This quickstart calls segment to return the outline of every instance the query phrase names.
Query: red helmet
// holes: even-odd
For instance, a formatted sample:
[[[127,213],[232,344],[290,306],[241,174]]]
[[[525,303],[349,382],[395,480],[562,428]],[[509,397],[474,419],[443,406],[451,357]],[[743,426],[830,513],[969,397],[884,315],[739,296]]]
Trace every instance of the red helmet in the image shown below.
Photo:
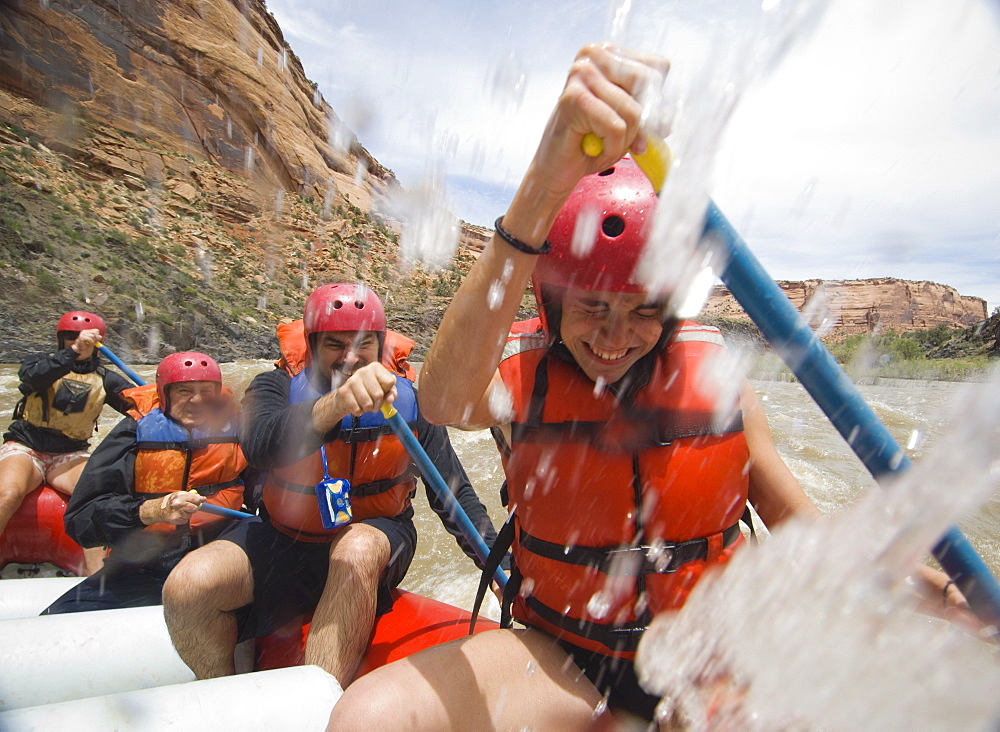
[[[222,383],[221,369],[214,359],[202,353],[196,352],[181,352],[167,355],[157,367],[156,376],[156,385],[158,397],[162,409],[165,413],[168,408],[166,393],[166,387],[173,383],[197,381],[209,381]]]
[[[306,302],[304,312],[304,329],[307,337],[315,333],[330,331],[372,331],[384,334],[386,328],[386,318],[382,304],[377,296],[366,286],[349,284],[328,284],[315,289]]]
[[[649,288],[638,281],[634,274],[651,229],[658,199],[647,177],[631,158],[625,157],[613,167],[581,179],[561,209],[547,237],[552,246],[550,253],[539,257],[532,278],[534,292],[543,322],[548,329],[541,286],[571,287],[599,291],[622,292],[646,292]],[[577,231],[578,226],[587,226],[587,231]],[[579,251],[574,253],[574,237]]]
[[[83,330],[96,329],[99,331],[102,341],[106,335],[106,325],[104,320],[99,316],[92,313],[81,311],[71,311],[63,315],[59,320],[56,329],[57,332],[79,332]]]

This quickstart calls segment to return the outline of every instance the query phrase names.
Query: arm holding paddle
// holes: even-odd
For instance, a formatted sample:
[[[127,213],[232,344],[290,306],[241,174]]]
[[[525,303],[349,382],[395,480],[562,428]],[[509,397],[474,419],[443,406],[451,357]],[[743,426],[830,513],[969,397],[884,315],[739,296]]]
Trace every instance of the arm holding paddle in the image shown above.
[[[655,84],[669,68],[665,59],[638,54],[607,44],[591,44],[580,50],[533,159],[501,223],[509,236],[535,250],[541,248],[557,213],[582,176],[599,171],[616,162],[631,147],[645,149],[645,136],[640,132],[641,104],[632,96],[647,84]],[[429,421],[468,427],[493,426],[500,421],[490,408],[491,384],[510,328],[535,265],[537,258],[510,245],[498,234],[494,235],[461,285],[434,340],[421,371],[421,404]],[[581,146],[584,136],[594,131],[605,139],[603,153],[596,157],[585,155]],[[499,288],[504,293],[495,306],[485,307]]]

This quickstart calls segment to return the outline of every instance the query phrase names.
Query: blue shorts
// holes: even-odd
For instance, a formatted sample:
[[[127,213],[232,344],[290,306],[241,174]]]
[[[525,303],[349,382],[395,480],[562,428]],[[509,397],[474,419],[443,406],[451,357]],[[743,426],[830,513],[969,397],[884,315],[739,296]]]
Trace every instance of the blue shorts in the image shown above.
[[[254,601],[236,610],[239,641],[267,636],[296,618],[313,612],[323,593],[328,573],[330,544],[298,541],[277,530],[269,521],[256,518],[235,522],[218,539],[233,542],[244,551],[251,563],[254,582]],[[378,517],[363,519],[358,522],[378,529],[388,537],[391,550],[390,561],[383,574],[378,591],[376,614],[381,616],[392,608],[393,600],[391,592],[403,579],[414,555],[417,539],[412,507],[395,517]]]

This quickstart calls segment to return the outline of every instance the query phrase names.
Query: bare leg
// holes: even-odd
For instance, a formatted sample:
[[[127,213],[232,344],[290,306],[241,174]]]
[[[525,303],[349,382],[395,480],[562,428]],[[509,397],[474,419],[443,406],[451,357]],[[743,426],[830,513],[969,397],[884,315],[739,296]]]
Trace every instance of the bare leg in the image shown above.
[[[87,458],[81,458],[80,460],[64,464],[48,472],[45,479],[51,487],[67,495],[71,495],[81,474],[87,463]],[[84,548],[83,552],[87,576],[92,575],[102,567],[106,554],[106,549],[102,547],[94,547],[92,548]]]
[[[0,534],[2,534],[8,523],[27,495],[41,485],[43,478],[32,460],[24,454],[13,454],[0,461]]]
[[[493,630],[430,648],[381,668],[361,678],[351,685],[333,709],[327,730],[363,729],[370,727],[373,719],[384,729],[585,729],[610,727],[614,721],[604,709],[601,696],[551,637],[534,630]]]
[[[234,653],[237,643],[237,620],[233,611],[253,601],[253,577],[250,562],[243,550],[231,542],[219,539],[186,555],[170,574],[163,588],[164,615],[175,649],[199,680],[235,674]]]
[[[313,616],[305,652],[305,663],[318,665],[337,678],[344,688],[353,679],[365,651],[375,619],[378,584],[390,558],[391,546],[385,534],[374,527],[363,524],[351,524],[342,531],[331,545],[329,569],[323,593]]]

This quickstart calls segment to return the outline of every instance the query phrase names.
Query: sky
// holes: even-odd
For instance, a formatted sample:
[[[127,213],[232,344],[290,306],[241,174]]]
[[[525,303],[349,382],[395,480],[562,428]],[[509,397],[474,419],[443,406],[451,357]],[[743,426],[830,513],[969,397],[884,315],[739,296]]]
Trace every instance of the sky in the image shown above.
[[[425,192],[464,220],[487,227],[504,211],[532,155],[576,51],[587,42],[606,39],[667,56],[673,65],[661,105],[650,112],[671,121],[670,142],[683,177],[712,195],[774,279],[894,277],[939,282],[988,301],[988,314],[1000,306],[1000,4],[995,0],[804,0],[631,0],[607,1],[444,0],[418,3],[399,0],[268,0],[267,4],[312,81],[361,142],[408,190]]]

